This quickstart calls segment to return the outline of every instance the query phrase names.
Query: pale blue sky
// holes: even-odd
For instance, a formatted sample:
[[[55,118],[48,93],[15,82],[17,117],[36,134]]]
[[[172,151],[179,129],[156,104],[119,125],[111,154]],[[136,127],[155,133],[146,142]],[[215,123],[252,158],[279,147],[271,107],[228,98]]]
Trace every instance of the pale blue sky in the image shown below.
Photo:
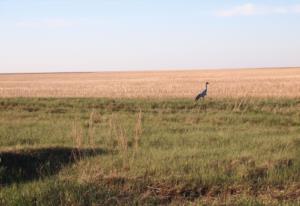
[[[0,0],[0,73],[9,72],[40,72],[63,71],[94,71],[127,70],[189,69],[257,67],[267,67],[300,66],[300,0],[266,0],[246,1],[228,0],[224,1],[216,0],[205,1],[201,0],[39,0]]]

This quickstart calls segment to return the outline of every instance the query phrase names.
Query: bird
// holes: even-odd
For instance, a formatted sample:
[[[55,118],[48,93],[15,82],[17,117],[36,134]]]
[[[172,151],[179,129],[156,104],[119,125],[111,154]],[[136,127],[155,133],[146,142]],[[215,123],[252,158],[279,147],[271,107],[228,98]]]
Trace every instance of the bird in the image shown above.
[[[198,94],[195,99],[195,101],[200,100],[198,99],[203,98],[204,100],[204,98],[207,94],[207,86],[209,83],[210,82],[206,82],[206,84],[205,89]]]

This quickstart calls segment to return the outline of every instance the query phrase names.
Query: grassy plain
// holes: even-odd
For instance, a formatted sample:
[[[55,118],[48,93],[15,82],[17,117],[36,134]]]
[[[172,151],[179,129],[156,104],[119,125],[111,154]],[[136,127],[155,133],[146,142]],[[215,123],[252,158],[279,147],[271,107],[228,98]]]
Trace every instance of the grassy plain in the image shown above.
[[[196,103],[192,100],[184,98],[168,99],[127,99],[81,98],[0,98],[0,179],[1,183],[0,196],[0,205],[155,205],[159,204],[188,205],[300,205],[300,99],[296,97],[290,98],[275,97],[269,98],[247,97],[242,98],[210,97],[204,101]]]
[[[177,71],[145,72],[114,72],[92,73],[78,73],[24,74],[14,74],[0,75],[0,97],[97,97],[120,98],[192,98],[203,88],[206,81],[210,81],[209,90],[209,96],[215,98],[220,98],[229,97],[233,98],[246,97],[300,97],[300,68],[283,68],[281,69],[247,69],[237,70]]]

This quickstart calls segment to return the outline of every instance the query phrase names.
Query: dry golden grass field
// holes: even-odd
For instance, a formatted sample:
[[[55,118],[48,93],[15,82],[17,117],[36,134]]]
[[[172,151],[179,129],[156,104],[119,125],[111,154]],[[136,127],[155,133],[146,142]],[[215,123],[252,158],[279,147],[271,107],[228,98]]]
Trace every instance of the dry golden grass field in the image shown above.
[[[149,98],[170,98],[175,97],[186,98],[193,98],[197,92],[203,88],[206,81],[210,81],[209,90],[209,96],[214,97],[300,97],[300,68],[279,68],[277,69],[254,69],[232,70],[215,70],[181,71],[139,72],[113,72],[91,73],[63,73],[41,74],[10,74],[0,75],[0,97],[92,97]]]

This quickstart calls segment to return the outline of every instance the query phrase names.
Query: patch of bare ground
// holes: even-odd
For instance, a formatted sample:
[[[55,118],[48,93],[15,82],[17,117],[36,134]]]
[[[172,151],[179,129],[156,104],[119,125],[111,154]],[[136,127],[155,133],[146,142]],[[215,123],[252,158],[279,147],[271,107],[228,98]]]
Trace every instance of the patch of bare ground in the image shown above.
[[[128,72],[109,72],[87,73],[60,73],[38,74],[12,74],[0,75],[0,97],[99,97],[128,98],[192,98],[203,88],[204,82],[209,81],[209,96],[216,97],[300,97],[300,68],[275,68],[273,69],[251,69],[229,70],[205,70],[183,71]]]

